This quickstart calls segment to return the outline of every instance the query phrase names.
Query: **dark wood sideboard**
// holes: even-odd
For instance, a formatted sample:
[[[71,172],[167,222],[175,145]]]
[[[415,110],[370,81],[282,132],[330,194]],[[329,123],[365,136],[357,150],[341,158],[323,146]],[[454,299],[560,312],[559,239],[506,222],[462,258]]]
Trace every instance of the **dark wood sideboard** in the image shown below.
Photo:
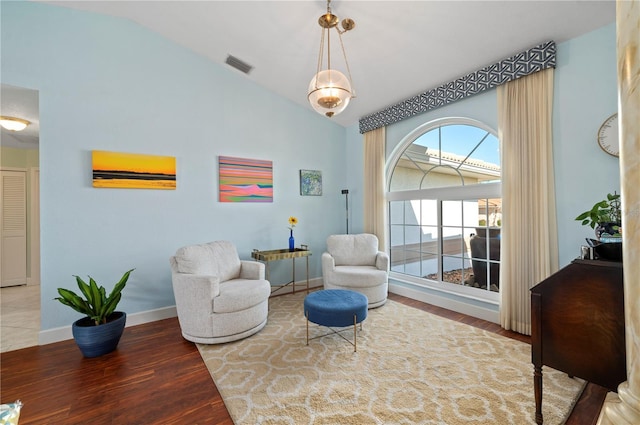
[[[532,343],[532,360],[534,367],[535,417],[537,425],[543,423],[541,407],[542,401],[542,366],[544,365],[615,391],[620,383],[626,380],[626,366],[623,275],[622,263],[599,260],[582,260],[578,259],[541,282],[531,289]]]

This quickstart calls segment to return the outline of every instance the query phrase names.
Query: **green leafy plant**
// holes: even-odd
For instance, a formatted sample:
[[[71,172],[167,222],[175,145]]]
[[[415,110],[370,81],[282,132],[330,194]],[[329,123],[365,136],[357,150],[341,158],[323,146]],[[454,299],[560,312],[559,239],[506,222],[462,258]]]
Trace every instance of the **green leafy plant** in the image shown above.
[[[595,229],[598,224],[605,223],[621,223],[621,212],[620,195],[615,192],[612,194],[608,193],[606,199],[598,202],[589,210],[584,212],[576,217],[575,220],[582,222],[582,225],[589,225],[590,227]]]
[[[102,286],[98,286],[94,279],[89,276],[89,285],[78,276],[74,275],[78,286],[84,298],[67,289],[61,288],[56,289],[61,297],[53,298],[63,304],[68,306],[80,313],[85,315],[93,320],[96,326],[107,322],[108,317],[114,312],[122,296],[121,292],[125,287],[131,272],[136,269],[132,269],[124,273],[120,280],[114,287],[108,297],[106,294],[106,289]]]

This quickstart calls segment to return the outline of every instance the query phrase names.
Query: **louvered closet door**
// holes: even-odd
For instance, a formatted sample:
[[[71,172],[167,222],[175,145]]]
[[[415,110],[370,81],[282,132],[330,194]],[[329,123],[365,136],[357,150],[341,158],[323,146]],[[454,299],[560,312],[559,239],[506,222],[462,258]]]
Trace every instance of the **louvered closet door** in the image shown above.
[[[27,284],[27,243],[26,220],[26,172],[1,170],[1,194],[2,204],[0,209],[1,215],[0,219],[1,239],[1,257],[0,287]]]

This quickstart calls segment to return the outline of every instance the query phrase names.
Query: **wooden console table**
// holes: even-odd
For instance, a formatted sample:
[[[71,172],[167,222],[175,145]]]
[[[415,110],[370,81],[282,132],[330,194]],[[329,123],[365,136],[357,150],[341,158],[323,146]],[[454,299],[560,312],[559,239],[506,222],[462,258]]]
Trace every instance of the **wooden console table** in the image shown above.
[[[266,278],[271,284],[270,275],[270,262],[291,259],[292,261],[292,280],[287,283],[280,285],[270,285],[277,288],[271,291],[272,294],[290,285],[292,286],[293,293],[295,293],[296,286],[295,279],[295,259],[304,257],[306,260],[306,290],[309,291],[309,256],[313,255],[306,245],[301,245],[301,248],[295,248],[292,252],[288,249],[284,249],[261,251],[254,249],[251,254],[251,257],[266,264]]]
[[[534,370],[535,418],[537,424],[543,424],[541,407],[542,399],[542,365],[547,366],[615,391],[620,383],[626,380],[626,364],[623,277],[622,263],[599,260],[576,260],[531,289],[532,334],[531,339]]]

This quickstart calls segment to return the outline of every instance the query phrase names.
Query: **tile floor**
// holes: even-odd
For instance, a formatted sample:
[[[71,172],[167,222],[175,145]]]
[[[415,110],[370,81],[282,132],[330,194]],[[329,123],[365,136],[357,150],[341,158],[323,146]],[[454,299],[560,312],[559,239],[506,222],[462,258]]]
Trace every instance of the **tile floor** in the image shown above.
[[[40,285],[29,285],[25,286],[6,287],[0,288],[0,352],[5,352],[27,347],[38,345],[38,334],[40,330]]]

